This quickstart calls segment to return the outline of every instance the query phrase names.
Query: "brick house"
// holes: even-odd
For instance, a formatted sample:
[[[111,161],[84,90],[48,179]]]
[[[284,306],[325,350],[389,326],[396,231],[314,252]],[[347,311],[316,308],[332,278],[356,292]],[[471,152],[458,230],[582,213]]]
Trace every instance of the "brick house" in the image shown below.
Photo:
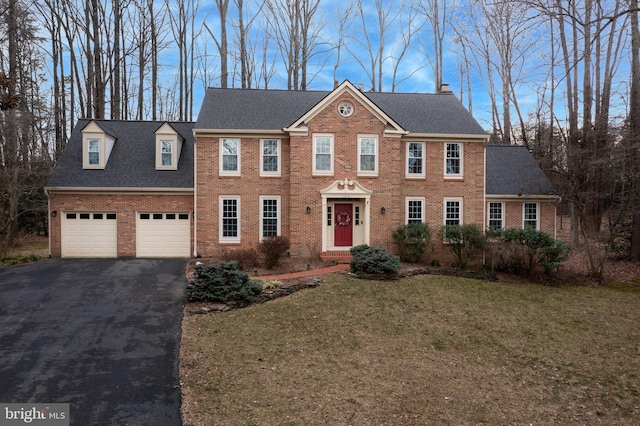
[[[442,224],[473,223],[479,226],[534,226],[555,236],[555,210],[559,197],[528,151],[522,147],[487,145],[487,134],[450,92],[433,94],[363,93],[347,81],[332,91],[306,91],[208,89],[196,123],[142,122],[80,120],[46,188],[49,197],[51,256],[214,256],[223,249],[254,247],[261,238],[275,234],[289,237],[293,256],[323,255],[324,259],[339,258],[353,246],[365,243],[384,246],[394,252],[391,232],[401,224],[424,220],[437,230]]]

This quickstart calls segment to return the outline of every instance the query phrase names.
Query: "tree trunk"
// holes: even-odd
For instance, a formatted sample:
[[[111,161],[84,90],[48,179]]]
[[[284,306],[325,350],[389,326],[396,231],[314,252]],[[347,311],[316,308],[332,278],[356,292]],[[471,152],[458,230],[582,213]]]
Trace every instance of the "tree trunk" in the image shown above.
[[[633,180],[632,209],[632,227],[630,256],[633,261],[640,262],[640,33],[638,21],[638,0],[631,0],[630,4],[631,12],[631,32],[632,54],[631,87],[629,115],[629,125],[630,123],[629,139],[631,159],[630,163],[633,168],[631,176]]]

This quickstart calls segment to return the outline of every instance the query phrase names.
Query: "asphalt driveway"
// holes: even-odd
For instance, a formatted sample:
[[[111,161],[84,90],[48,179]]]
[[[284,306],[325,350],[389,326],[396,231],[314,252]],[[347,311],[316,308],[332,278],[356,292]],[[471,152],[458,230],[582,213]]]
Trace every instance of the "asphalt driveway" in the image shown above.
[[[70,403],[71,425],[181,425],[178,363],[182,313],[186,281],[184,277],[185,260],[117,259],[49,259],[37,263],[0,269],[0,401],[6,403]]]

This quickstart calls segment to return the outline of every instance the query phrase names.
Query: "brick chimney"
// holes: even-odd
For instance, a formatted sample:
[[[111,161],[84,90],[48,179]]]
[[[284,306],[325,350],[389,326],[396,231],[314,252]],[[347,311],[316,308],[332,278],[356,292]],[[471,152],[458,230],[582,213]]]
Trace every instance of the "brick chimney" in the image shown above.
[[[452,93],[449,88],[449,84],[447,83],[442,83],[440,89],[439,93],[442,94],[450,94]]]

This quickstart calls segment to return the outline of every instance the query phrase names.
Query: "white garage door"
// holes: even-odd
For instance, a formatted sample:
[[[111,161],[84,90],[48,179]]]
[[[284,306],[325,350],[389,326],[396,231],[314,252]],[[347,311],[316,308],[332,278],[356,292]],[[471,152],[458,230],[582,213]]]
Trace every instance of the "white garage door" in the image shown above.
[[[117,226],[116,213],[98,212],[64,212],[62,219],[62,257],[117,257]]]
[[[136,230],[137,252],[138,257],[190,257],[190,213],[137,213]]]

